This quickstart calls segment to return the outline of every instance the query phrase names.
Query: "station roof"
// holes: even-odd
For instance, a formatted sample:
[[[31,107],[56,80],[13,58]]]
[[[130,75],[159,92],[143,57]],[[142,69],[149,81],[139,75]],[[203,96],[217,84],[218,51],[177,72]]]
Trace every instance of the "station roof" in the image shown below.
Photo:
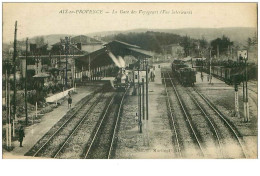
[[[110,65],[114,63],[110,56],[107,54],[110,52],[117,57],[119,56],[123,57],[126,56],[131,55],[140,60],[147,58],[151,58],[154,54],[150,52],[142,49],[138,46],[119,41],[115,40],[104,45],[105,47],[91,53],[86,54],[83,56],[76,58],[75,59],[76,67],[81,69],[82,67],[84,68],[88,68],[89,66],[89,61],[90,63],[90,67],[91,69],[103,66]]]

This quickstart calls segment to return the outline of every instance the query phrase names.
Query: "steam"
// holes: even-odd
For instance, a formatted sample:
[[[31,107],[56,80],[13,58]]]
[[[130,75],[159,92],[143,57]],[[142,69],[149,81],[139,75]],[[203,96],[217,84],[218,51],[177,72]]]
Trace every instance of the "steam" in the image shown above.
[[[118,67],[122,67],[121,66],[119,62],[115,56],[114,56],[112,52],[108,52],[108,54],[114,62]]]
[[[113,61],[116,65],[117,66],[120,68],[125,68],[125,62],[121,56],[120,55],[118,59],[117,59],[112,52],[108,52],[108,54]]]
[[[125,62],[121,56],[117,57],[119,58],[119,62],[122,68],[125,68],[126,65]]]

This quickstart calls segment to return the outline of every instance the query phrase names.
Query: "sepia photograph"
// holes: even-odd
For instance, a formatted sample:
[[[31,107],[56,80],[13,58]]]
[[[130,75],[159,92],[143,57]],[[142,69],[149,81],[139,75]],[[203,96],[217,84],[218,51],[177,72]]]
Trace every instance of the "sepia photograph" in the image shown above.
[[[92,3],[40,3],[26,2],[22,3],[2,2],[2,141],[2,159],[9,159],[258,159],[258,2],[244,3],[240,2],[218,3],[169,3],[125,3],[106,2]]]

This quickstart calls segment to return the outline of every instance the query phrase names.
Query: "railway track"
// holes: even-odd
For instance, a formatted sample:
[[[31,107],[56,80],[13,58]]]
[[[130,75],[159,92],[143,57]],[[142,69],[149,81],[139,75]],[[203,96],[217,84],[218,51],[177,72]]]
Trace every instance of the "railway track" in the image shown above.
[[[179,92],[177,98],[179,103],[182,102],[182,111],[187,111],[186,114],[188,114],[186,118],[190,123],[191,128],[194,128],[193,132],[198,133],[197,137],[195,136],[196,141],[200,142],[200,149],[203,153],[205,157],[216,158],[246,158],[245,150],[244,148],[242,139],[240,139],[239,133],[230,121],[204,96],[195,89],[181,87],[176,86],[174,90],[177,90],[174,92]],[[213,151],[212,147],[217,148],[218,154],[214,157],[207,155],[212,153],[206,152],[208,147],[206,143],[208,143],[212,137],[208,134],[209,128],[214,137],[214,141],[215,145],[208,148]],[[171,76],[168,71],[168,77],[164,81],[169,80],[174,88],[173,80]],[[201,115],[204,117],[205,121],[203,122]],[[201,112],[200,116],[197,110]],[[195,110],[194,105],[197,105]],[[169,108],[171,112],[172,111],[170,106]],[[167,99],[169,96],[167,92]],[[169,100],[167,102],[169,107]],[[166,89],[166,81],[165,84]],[[187,117],[189,115],[191,117]],[[204,125],[207,124],[207,126]]]
[[[179,153],[177,154],[179,158],[182,158],[182,154],[179,140],[180,140],[177,132],[175,119],[173,113],[173,108],[171,106],[169,95],[166,85],[166,83],[165,79],[163,79],[163,83],[165,87],[165,90],[167,99],[167,103],[168,111],[170,115],[170,120],[172,125],[171,125],[173,129],[173,133],[175,141],[174,143],[176,150],[176,151],[174,152]],[[162,72],[162,76],[164,77],[164,75]]]
[[[86,147],[88,142],[92,134],[94,130],[95,132],[95,127],[99,124],[102,118],[106,115],[107,111],[107,110],[110,106],[114,98],[115,94],[111,92],[106,95],[107,96],[102,98],[103,101],[100,101],[95,105],[88,112],[82,120],[81,120],[67,139],[59,149],[54,156],[54,158],[67,159],[75,159],[79,158],[83,159],[86,152]]]
[[[95,158],[96,159],[109,159],[113,158],[113,153],[115,148],[116,136],[120,119],[124,97],[126,96],[127,90],[123,93],[120,93],[115,96],[113,100],[109,104],[100,122],[96,127],[96,129],[89,141],[89,143],[86,148],[86,153],[84,158],[87,159]]]
[[[247,89],[249,90],[256,94],[257,95],[258,94],[257,91],[254,90],[250,88]]]
[[[183,157],[188,158],[188,157],[193,158],[202,158],[205,156],[204,151],[201,144],[201,141],[198,136],[197,132],[192,123],[188,114],[187,109],[184,104],[175,86],[172,81],[171,77],[166,78],[164,74],[162,73],[163,78],[165,82],[165,86],[167,87],[167,85],[171,87],[173,91],[171,91],[167,90],[168,93],[168,97],[172,97],[171,98],[169,110],[173,109],[176,119],[175,117],[175,122],[176,127],[175,127],[179,133],[180,138],[179,141],[181,147],[184,152]],[[175,101],[177,100],[178,102]]]
[[[56,152],[59,147],[63,145],[63,144],[73,131],[80,122],[89,112],[102,98],[106,90],[102,90],[102,93],[95,93],[92,95],[78,107],[74,110],[72,114],[70,112],[56,124],[44,135],[42,139],[40,139],[34,147],[26,154],[27,156],[40,157],[45,157],[49,158],[54,157]]]
[[[196,130],[200,139],[201,139],[201,144],[203,148],[204,152],[206,158],[223,158],[223,155],[222,146],[219,133],[215,125],[204,109],[195,98],[191,95],[187,89],[182,86],[178,85],[177,81],[175,81],[172,77],[168,71],[167,73],[169,77],[170,77],[172,82],[175,86],[179,93],[182,100],[186,100],[182,102],[184,103],[186,107],[188,112],[189,112],[191,122],[193,123],[194,127]]]
[[[242,139],[240,139],[240,135],[239,133],[232,123],[217,109],[213,103],[212,103],[202,94],[195,88],[193,88],[193,92],[191,96],[196,97],[198,103],[205,109],[207,109],[208,114],[210,114],[211,120],[215,125],[219,132],[220,133],[219,136],[221,136],[222,150],[224,153],[224,157],[229,158],[246,158],[245,150],[244,148]]]

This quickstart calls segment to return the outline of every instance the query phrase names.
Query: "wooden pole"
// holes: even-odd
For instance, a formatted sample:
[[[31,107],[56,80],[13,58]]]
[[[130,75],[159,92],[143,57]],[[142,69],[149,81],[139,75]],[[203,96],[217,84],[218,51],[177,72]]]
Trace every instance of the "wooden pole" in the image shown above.
[[[147,59],[146,68],[146,120],[150,119],[149,118],[149,113],[148,110],[149,112],[148,103],[148,80],[149,82],[148,75],[148,61]]]
[[[9,106],[8,110],[9,114],[8,112],[8,140],[9,138],[8,142],[9,142],[8,146],[11,147],[11,111],[10,96],[10,82],[7,84],[9,84],[8,87],[8,96],[9,94],[8,103],[8,108]]]
[[[248,78],[247,71],[247,60],[245,60],[245,68],[246,66],[245,70],[246,68],[245,73],[246,88],[246,120],[249,121],[250,120],[249,115],[249,111],[248,96],[248,89],[247,82]]]
[[[26,40],[26,51],[25,66],[25,111],[26,121],[26,125],[28,125],[28,118],[27,103],[27,63],[28,49],[28,37]]]
[[[212,63],[211,52],[211,47],[210,49],[210,83],[211,85],[212,77],[212,73],[211,72],[212,72],[211,68],[212,70],[211,61]]]
[[[37,120],[38,113],[37,111],[38,109],[37,100],[36,103],[36,114],[35,115]],[[34,119],[32,120],[34,121]],[[33,122],[33,123],[34,123],[35,122]]]
[[[16,50],[17,36],[17,22],[16,20],[15,25],[14,41],[14,46],[13,61],[13,67],[14,83],[13,98],[13,122],[16,118],[16,64],[17,50],[16,52],[17,48]],[[13,123],[13,128],[15,128],[14,125]]]
[[[217,45],[217,56],[219,60],[219,45]]]
[[[135,82],[135,66],[133,69],[133,95],[136,95],[136,91]]]
[[[65,40],[66,43],[65,44],[66,60],[66,64],[65,77],[65,89],[67,89],[67,78],[68,80],[67,75],[67,71],[68,59],[69,45],[68,41],[68,37],[65,37],[66,42]]]
[[[9,84],[7,80],[8,78],[8,71],[7,73],[8,64],[6,67],[6,145],[8,149],[9,145],[9,133],[8,135],[9,127],[9,122],[8,124],[9,118],[9,100],[8,102],[9,97],[8,96],[9,90],[8,86]]]

